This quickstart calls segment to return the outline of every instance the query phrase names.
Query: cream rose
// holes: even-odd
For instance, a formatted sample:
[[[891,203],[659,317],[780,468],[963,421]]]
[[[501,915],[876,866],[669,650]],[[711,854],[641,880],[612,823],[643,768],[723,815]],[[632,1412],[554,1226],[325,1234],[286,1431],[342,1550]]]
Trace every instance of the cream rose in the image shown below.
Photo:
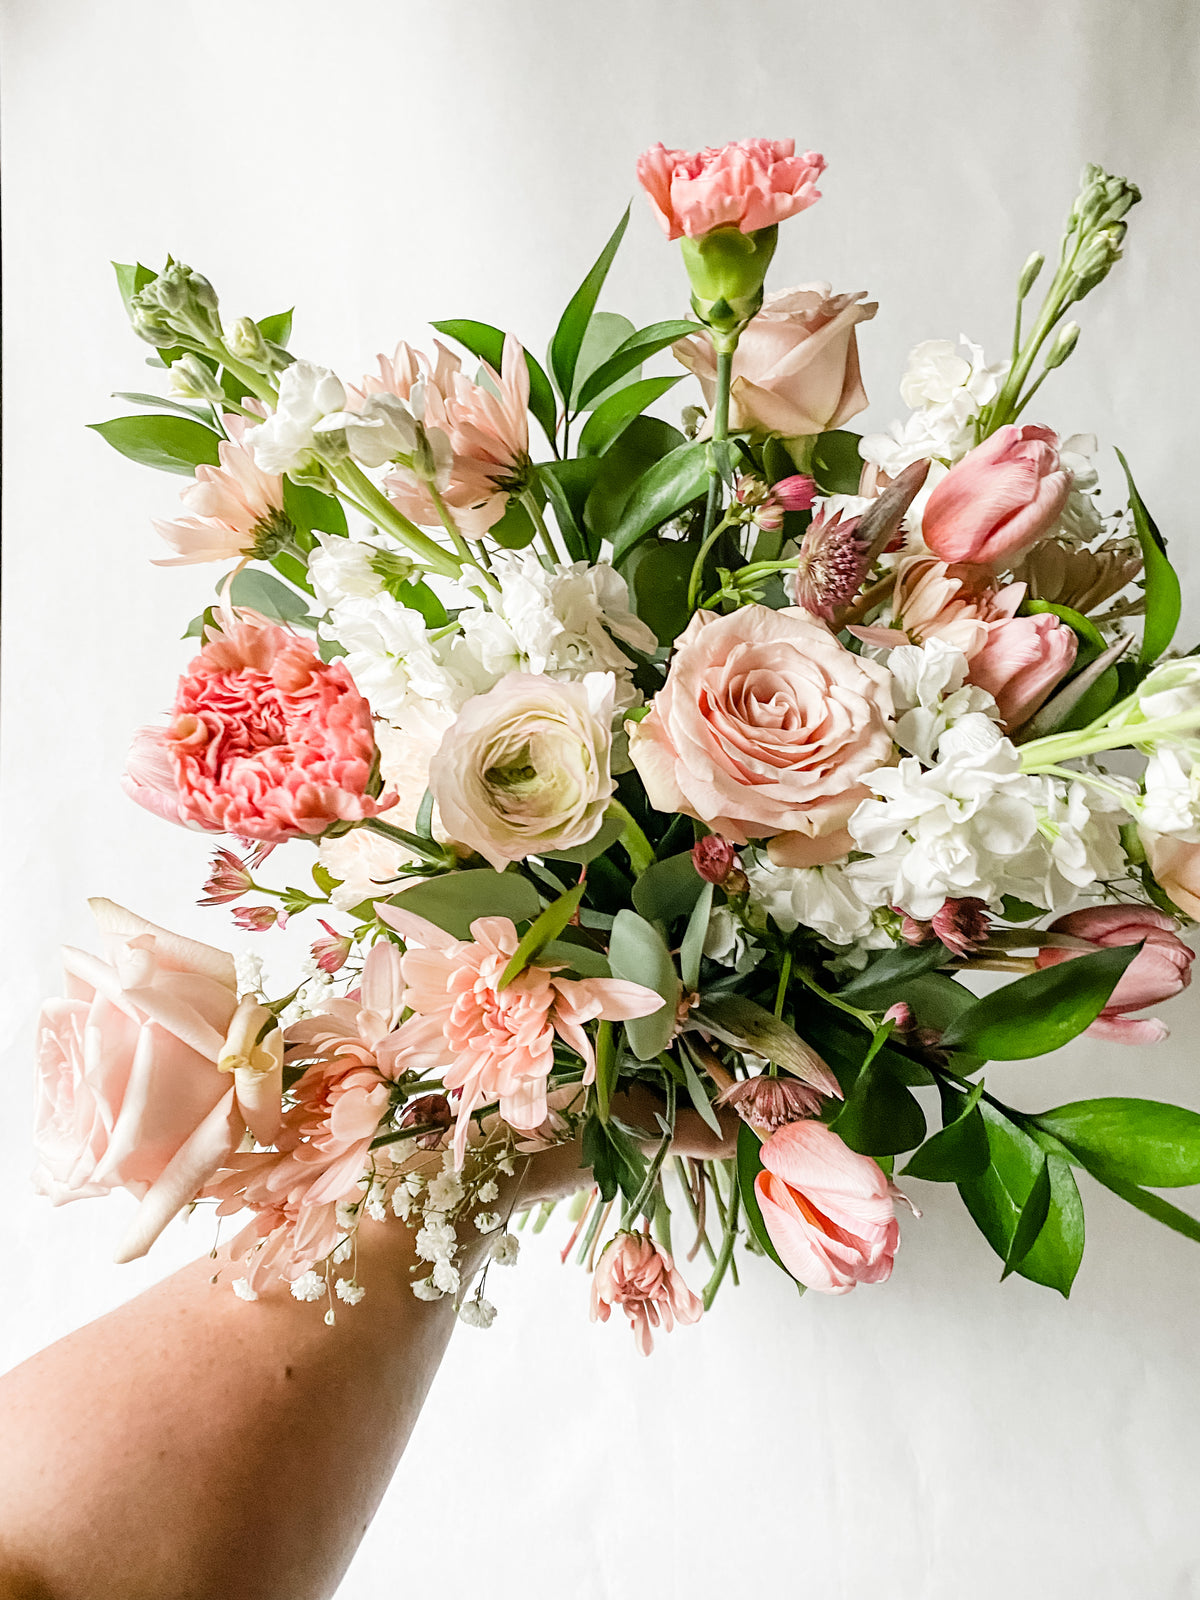
[[[892,760],[891,695],[887,670],[844,649],[825,625],[802,610],[750,606],[724,617],[698,611],[680,639],[666,682],[645,718],[630,728],[630,754],[656,810],[691,814],[736,843],[772,837],[771,858],[785,865],[814,865],[834,859],[852,847],[845,823],[868,791],[859,783],[864,774]]]
[[[470,698],[443,739],[429,768],[429,783],[444,830],[451,839],[478,852],[498,871],[511,861],[584,843],[597,834],[615,786],[609,770],[615,683],[612,673],[589,673],[579,682],[559,682],[543,675],[509,673],[487,693]]]
[[[809,436],[839,427],[866,407],[867,399],[860,376],[856,325],[875,316],[877,303],[862,303],[865,292],[834,296],[828,283],[819,283],[767,295],[760,311],[742,332],[733,360],[729,419],[731,428],[764,430],[787,437]],[[711,339],[700,334],[673,345],[675,356],[698,378],[710,406],[715,392],[716,358]]]

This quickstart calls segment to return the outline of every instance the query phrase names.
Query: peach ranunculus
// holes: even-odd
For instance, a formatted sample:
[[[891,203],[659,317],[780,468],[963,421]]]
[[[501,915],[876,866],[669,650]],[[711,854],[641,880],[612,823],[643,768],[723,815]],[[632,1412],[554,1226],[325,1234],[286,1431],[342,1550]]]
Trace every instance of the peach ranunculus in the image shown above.
[[[561,682],[541,674],[509,673],[487,692],[469,699],[443,738],[429,766],[429,786],[444,830],[451,839],[478,852],[495,868],[547,851],[572,848],[590,840],[599,830],[615,786],[609,770],[615,683],[612,673],[588,673],[581,682]]]
[[[249,423],[245,418],[227,414],[222,420],[229,437],[218,445],[219,467],[203,464],[196,468],[194,481],[179,496],[190,514],[173,520],[154,520],[155,531],[177,552],[174,556],[153,561],[155,565],[174,566],[212,561],[245,560],[255,555],[267,556],[280,547],[284,537],[295,531],[283,512],[283,477],[264,472],[256,465],[252,450],[242,442]]]
[[[269,1141],[279,1124],[282,1049],[253,1043],[269,1013],[252,999],[238,1002],[233,960],[227,953],[171,933],[105,899],[91,900],[105,955],[65,948],[68,997],[46,1003],[39,1028],[39,1098],[35,1138],[38,1161],[34,1184],[56,1203],[126,1187],[143,1202],[118,1259],[141,1255],[174,1214],[188,1202],[243,1138],[248,1126]]]
[[[640,1353],[648,1357],[653,1352],[653,1330],[661,1326],[669,1333],[677,1322],[684,1326],[697,1322],[703,1313],[703,1302],[689,1290],[669,1253],[646,1234],[621,1232],[608,1243],[594,1271],[591,1291],[590,1320],[607,1322],[613,1307],[627,1314]]]
[[[922,514],[922,534],[929,549],[944,561],[998,567],[1009,564],[1043,537],[1056,524],[1071,491],[1072,473],[1061,466],[1056,433],[1044,426],[1006,424],[963,457],[935,487]]]
[[[462,371],[461,359],[436,340],[436,362],[401,341],[392,357],[379,356],[379,373],[365,377],[360,391],[351,391],[349,405],[361,407],[373,397],[393,394],[408,404],[417,390],[422,402],[421,421],[428,437],[450,456],[448,462],[438,462],[436,486],[462,534],[480,538],[503,514],[510,498],[527,486],[529,475],[529,371],[521,344],[511,335],[505,336],[500,373],[484,364],[491,388],[474,382]],[[389,497],[406,516],[422,526],[440,527],[440,518],[426,481],[414,472],[396,465],[384,481]]]
[[[885,668],[848,652],[824,624],[801,609],[752,605],[723,617],[698,610],[679,640],[667,680],[644,719],[630,726],[630,754],[655,810],[690,814],[737,844],[770,837],[772,858],[786,865],[813,865],[833,860],[851,847],[845,824],[867,792],[860,779],[892,758],[890,677]]]
[[[825,157],[812,151],[796,156],[794,139],[774,141],[759,138],[735,142],[693,153],[657,144],[639,155],[636,173],[668,238],[697,238],[718,228],[731,227],[747,234],[773,226],[801,212],[821,198],[815,184],[826,166]]]
[[[733,358],[729,427],[775,433],[785,437],[809,436],[840,427],[866,407],[867,397],[861,381],[856,331],[857,324],[875,316],[877,303],[864,303],[865,293],[833,295],[829,283],[816,283],[767,295],[758,313],[742,332]],[[672,346],[675,355],[699,380],[710,408],[713,402],[716,382],[716,356],[711,339],[700,333]]]
[[[1087,1035],[1129,1044],[1150,1044],[1166,1039],[1169,1030],[1159,1018],[1132,1018],[1127,1013],[1155,1006],[1175,996],[1189,985],[1194,952],[1177,936],[1175,919],[1154,908],[1138,905],[1100,905],[1082,909],[1055,920],[1048,931],[1088,940],[1096,949],[1142,942],[1142,949],[1122,975],[1098,1018],[1086,1029]],[[1086,954],[1087,950],[1047,946],[1038,950],[1037,967],[1043,969]]]
[[[457,940],[424,919],[382,904],[377,913],[410,944],[402,963],[406,1003],[413,1014],[394,1035],[393,1058],[400,1067],[440,1071],[446,1089],[457,1093],[454,1150],[461,1167],[472,1113],[497,1101],[500,1115],[512,1128],[529,1132],[540,1128],[548,1116],[547,1087],[556,1036],[584,1060],[584,1084],[595,1076],[595,1055],[584,1025],[595,1019],[618,1021],[649,1015],[663,1006],[661,997],[642,985],[615,979],[565,979],[552,967],[529,965],[501,990],[498,983],[520,940],[513,922],[503,917],[479,918],[471,924],[471,941]]]
[[[144,728],[135,738],[124,786],[131,797],[160,815],[199,828],[272,843],[320,834],[337,821],[358,821],[377,815],[393,803],[392,797],[376,800],[367,793],[376,753],[371,712],[341,661],[323,662],[309,643],[254,613],[242,612],[240,622],[213,634],[178,683],[172,723],[164,729]]]
[[[786,1269],[808,1288],[833,1295],[847,1292],[860,1283],[879,1283],[890,1277],[900,1236],[893,1200],[897,1191],[874,1160],[850,1150],[837,1134],[820,1122],[806,1120],[789,1123],[764,1141],[760,1154],[763,1167],[754,1184],[765,1227]]]
[[[1142,827],[1138,831],[1154,878],[1172,902],[1189,917],[1200,922],[1200,844],[1190,843],[1173,836],[1161,834]]]

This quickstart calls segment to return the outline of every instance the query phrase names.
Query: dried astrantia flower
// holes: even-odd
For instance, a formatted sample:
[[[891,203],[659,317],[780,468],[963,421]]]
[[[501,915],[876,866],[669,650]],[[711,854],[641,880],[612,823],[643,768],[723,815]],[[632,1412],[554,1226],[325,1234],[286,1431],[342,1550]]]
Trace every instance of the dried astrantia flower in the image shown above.
[[[715,1104],[719,1107],[730,1106],[748,1123],[769,1133],[789,1123],[819,1115],[823,1098],[816,1089],[794,1078],[761,1074],[735,1083],[717,1097]]]

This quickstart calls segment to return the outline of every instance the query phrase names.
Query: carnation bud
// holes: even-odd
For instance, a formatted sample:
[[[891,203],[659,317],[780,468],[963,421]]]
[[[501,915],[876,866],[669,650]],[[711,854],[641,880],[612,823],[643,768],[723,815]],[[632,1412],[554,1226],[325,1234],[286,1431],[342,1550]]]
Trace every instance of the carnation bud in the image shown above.
[[[719,886],[724,884],[732,871],[738,864],[737,850],[731,842],[717,834],[710,834],[698,840],[692,850],[693,864],[698,875],[706,882]]]

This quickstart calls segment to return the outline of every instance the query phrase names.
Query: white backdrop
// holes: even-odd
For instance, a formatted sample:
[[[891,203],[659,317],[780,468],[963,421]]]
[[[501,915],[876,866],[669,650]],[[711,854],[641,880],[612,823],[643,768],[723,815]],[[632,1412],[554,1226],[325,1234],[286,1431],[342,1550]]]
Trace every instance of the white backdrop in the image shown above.
[[[192,936],[234,944],[224,913],[194,908],[207,845],[136,810],[117,789],[130,729],[164,709],[187,648],[174,637],[206,599],[211,573],[152,569],[151,515],[169,515],[180,484],[125,464],[83,425],[127,409],[108,392],[150,386],[106,263],[175,253],[212,277],[232,314],[297,307],[295,347],[352,375],[431,317],[471,315],[514,328],[536,349],[625,203],[641,147],[792,134],[830,159],[821,205],[783,230],[774,285],[822,277],[882,301],[861,339],[874,426],[900,413],[895,386],[910,344],[966,331],[1002,356],[1015,273],[1031,247],[1052,248],[1082,161],[1092,158],[1142,182],[1126,261],[1083,311],[1081,348],[1047,393],[1046,421],[1122,444],[1192,586],[1191,645],[1198,622],[1194,495],[1200,16],[1188,0],[860,0],[854,7],[821,0],[361,0],[357,2],[6,0],[7,576],[3,1011],[5,1114],[0,1127],[0,1242],[6,1267],[0,1367],[19,1359],[208,1247],[205,1228],[180,1229],[136,1267],[107,1264],[130,1207],[125,1198],[53,1210],[27,1192],[31,1033],[39,995],[57,988],[57,942],[90,939],[85,896],[106,893]],[[1007,1284],[950,1190],[914,1184],[925,1217],[904,1222],[904,1247],[891,1285],[798,1304],[785,1281],[756,1262],[701,1326],[676,1333],[643,1363],[622,1326],[589,1326],[584,1275],[557,1265],[554,1224],[511,1274],[492,1274],[502,1313],[490,1335],[461,1329],[402,1469],[340,1593],[350,1600],[403,1591],[612,1600],[775,1591],[826,1600],[999,1600],[1016,1592],[1062,1600],[1179,1600],[1199,1594],[1196,1338],[1200,1252],[1088,1186],[1089,1249],[1071,1304],[1018,1279]],[[1174,1040],[1144,1055],[1089,1042],[990,1079],[1030,1109],[1096,1093],[1138,1093],[1200,1105],[1200,985],[1173,1007]],[[640,200],[604,304],[646,323],[683,310],[683,275]]]

